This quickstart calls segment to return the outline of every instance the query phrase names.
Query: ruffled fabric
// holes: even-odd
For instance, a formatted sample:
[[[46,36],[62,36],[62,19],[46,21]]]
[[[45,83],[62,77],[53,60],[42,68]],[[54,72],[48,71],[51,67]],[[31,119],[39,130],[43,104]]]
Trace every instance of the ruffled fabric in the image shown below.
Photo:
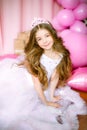
[[[34,86],[31,75],[28,72],[24,66],[20,66],[20,68],[17,64],[15,64],[20,62],[20,58],[18,59],[13,60],[11,59],[7,59],[0,62],[0,130],[46,130],[44,129],[51,130],[78,130],[79,126],[79,124],[77,116],[79,114],[87,114],[87,107],[85,103],[78,93],[74,91],[68,86],[62,87],[56,90],[55,95],[61,95],[61,100],[57,103],[60,103],[62,107],[58,108],[54,108],[49,106],[45,106],[41,101],[38,96],[34,88]],[[57,60],[53,60],[44,56],[42,56],[41,61],[45,66],[48,73],[48,77],[49,79],[52,72],[53,72],[56,66],[56,65],[60,63],[62,57],[61,57]],[[50,100],[50,95],[49,97],[50,89],[49,87],[44,93],[48,100]],[[53,67],[47,67],[48,64]],[[47,61],[49,62],[45,62],[45,60]]]

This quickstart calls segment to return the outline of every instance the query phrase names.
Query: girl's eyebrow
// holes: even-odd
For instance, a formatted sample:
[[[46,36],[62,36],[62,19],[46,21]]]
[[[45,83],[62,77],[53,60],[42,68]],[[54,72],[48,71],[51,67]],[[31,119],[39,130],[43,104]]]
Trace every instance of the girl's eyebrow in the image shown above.
[[[38,37],[37,35],[36,39],[40,38],[42,37]]]

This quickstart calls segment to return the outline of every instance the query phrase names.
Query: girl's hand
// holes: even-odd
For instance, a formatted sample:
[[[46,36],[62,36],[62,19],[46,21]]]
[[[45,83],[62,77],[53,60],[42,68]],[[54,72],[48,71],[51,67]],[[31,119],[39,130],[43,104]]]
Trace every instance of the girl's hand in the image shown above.
[[[52,102],[58,102],[61,98],[61,96],[54,96],[51,98]]]
[[[61,107],[60,106],[58,103],[47,101],[46,105],[51,106],[57,108]]]

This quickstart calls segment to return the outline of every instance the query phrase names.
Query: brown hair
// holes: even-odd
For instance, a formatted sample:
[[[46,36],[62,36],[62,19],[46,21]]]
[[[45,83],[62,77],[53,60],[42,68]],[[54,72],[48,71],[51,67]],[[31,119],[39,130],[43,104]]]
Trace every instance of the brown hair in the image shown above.
[[[36,39],[35,35],[36,37],[36,31],[37,33],[38,29],[44,29],[48,30],[52,37],[54,41],[53,48],[55,51],[60,53],[64,56],[63,57],[60,63],[56,68],[56,70],[59,75],[59,80],[58,84],[60,85],[64,85],[69,76],[70,76],[72,68],[72,64],[70,58],[70,54],[68,50],[67,50],[63,44],[63,42],[62,38],[57,36],[57,32],[56,31],[51,24],[52,23],[46,24],[47,23],[43,23],[41,24],[40,24],[36,26],[31,30],[28,43],[26,46],[24,51],[26,55],[27,65],[28,70],[34,75],[37,76],[41,83],[42,84],[43,84],[44,89],[46,89],[48,85],[48,81],[45,68],[40,64],[40,58],[44,50],[42,48],[41,49],[37,43]]]

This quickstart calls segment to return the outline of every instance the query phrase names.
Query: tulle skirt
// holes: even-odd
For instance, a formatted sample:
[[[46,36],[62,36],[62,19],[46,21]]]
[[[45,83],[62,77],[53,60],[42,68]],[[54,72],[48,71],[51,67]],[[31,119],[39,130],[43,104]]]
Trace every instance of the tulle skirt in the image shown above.
[[[18,59],[14,60],[10,59],[7,59],[0,62],[0,130],[47,130],[78,130],[79,126],[77,115],[82,114],[87,114],[87,107],[85,103],[78,93],[72,90],[69,86],[63,87],[60,88],[56,90],[55,95],[61,95],[61,99],[58,103],[62,106],[59,108],[55,108],[48,106],[44,105],[39,98],[34,88],[34,85],[32,79],[31,74],[29,74],[27,70],[23,66],[19,66],[15,63],[18,63]],[[49,96],[50,90],[50,88],[48,88],[44,93],[47,99],[50,100]]]

